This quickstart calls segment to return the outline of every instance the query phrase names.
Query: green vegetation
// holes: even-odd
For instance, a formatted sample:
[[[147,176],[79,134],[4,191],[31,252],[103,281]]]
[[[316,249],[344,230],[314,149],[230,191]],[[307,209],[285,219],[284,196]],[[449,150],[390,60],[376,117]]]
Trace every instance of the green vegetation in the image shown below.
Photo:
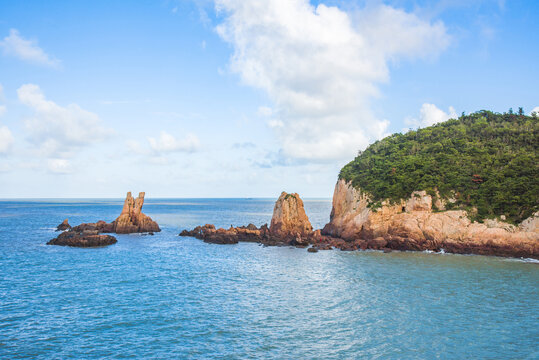
[[[487,111],[480,111],[475,113],[426,128],[404,134],[395,134],[372,144],[341,170],[338,178],[353,182],[353,186],[371,195],[373,202],[372,206],[376,208],[382,200],[388,199],[393,202],[410,196],[413,191],[424,190],[435,197],[437,189],[443,199],[453,198],[457,202],[447,204],[448,208],[478,209],[476,213],[470,215],[475,221],[505,215],[510,222],[519,223],[539,209],[539,117],[532,116],[510,113],[500,114]]]

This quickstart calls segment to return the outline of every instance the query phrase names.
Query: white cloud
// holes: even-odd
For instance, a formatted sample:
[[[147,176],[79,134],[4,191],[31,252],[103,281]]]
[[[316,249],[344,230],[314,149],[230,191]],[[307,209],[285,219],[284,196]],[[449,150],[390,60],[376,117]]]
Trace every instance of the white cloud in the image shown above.
[[[11,132],[6,126],[2,126],[1,128],[0,126],[0,154],[5,154],[9,152],[14,142],[14,139]]]
[[[0,117],[1,117],[6,113],[7,109],[5,105],[0,105]]]
[[[538,117],[539,115],[539,106],[538,106],[533,109],[532,110],[530,113],[530,115],[534,113],[534,111],[537,115]]]
[[[159,138],[154,138],[152,137],[148,138],[149,143],[152,150],[156,153],[181,152],[192,152],[196,151],[200,147],[200,143],[198,138],[193,134],[187,134],[185,138],[179,140],[165,131],[161,131]]]
[[[404,119],[406,124],[415,127],[427,127],[439,123],[444,122],[450,119],[454,119],[459,118],[454,108],[450,105],[448,112],[445,112],[437,107],[433,104],[428,103],[424,103],[420,110],[420,114],[419,119],[411,118]]]
[[[53,58],[44,52],[37,44],[36,40],[28,40],[19,35],[19,31],[15,29],[11,29],[8,36],[3,39],[3,41],[0,41],[0,46],[3,50],[4,55],[13,56],[28,62],[53,67],[58,67],[60,63],[57,59]]]
[[[306,0],[273,0],[261,1],[215,0],[218,13],[224,15],[222,23],[217,27],[218,34],[226,41],[233,45],[234,53],[230,61],[231,70],[239,74],[245,84],[264,90],[273,102],[273,114],[280,115],[270,123],[276,131],[286,156],[312,160],[325,160],[349,158],[355,155],[358,149],[366,146],[371,140],[384,135],[388,122],[377,120],[370,110],[369,101],[377,92],[377,85],[389,79],[388,61],[400,58],[424,57],[437,54],[448,46],[449,38],[442,23],[430,23],[413,14],[384,5],[366,9],[354,14],[349,14],[337,8],[321,4],[315,7]]]
[[[70,162],[68,160],[64,159],[54,158],[56,159],[48,159],[47,164],[47,168],[50,172],[54,173],[63,174],[71,173],[72,171]]]
[[[46,99],[39,86],[32,84],[27,84],[20,87],[17,91],[19,101],[34,111],[33,116],[25,120],[25,126],[30,136],[30,140],[39,147],[42,154],[49,157],[65,157],[70,155],[72,150],[101,141],[113,131],[103,127],[98,115],[80,108],[77,104],[71,104],[64,107],[58,105],[52,101]]]

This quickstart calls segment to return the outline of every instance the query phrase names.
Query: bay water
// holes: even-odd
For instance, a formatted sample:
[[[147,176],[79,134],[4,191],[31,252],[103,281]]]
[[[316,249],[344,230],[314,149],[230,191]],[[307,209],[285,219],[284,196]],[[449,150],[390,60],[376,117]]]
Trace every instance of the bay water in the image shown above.
[[[401,252],[384,253],[372,251],[344,252],[337,250],[314,253],[290,247],[264,247],[257,244],[215,245],[177,235],[182,230],[208,223],[223,227],[270,223],[274,199],[147,199],[142,210],[160,224],[163,231],[154,235],[116,235],[119,243],[103,248],[84,249],[44,245],[56,235],[54,228],[67,217],[72,225],[100,220],[112,221],[121,211],[123,199],[0,200],[0,358],[64,359],[133,358],[171,359],[466,359],[539,359],[539,264],[533,260],[460,255]],[[330,199],[304,199],[306,211],[316,229],[329,221]]]

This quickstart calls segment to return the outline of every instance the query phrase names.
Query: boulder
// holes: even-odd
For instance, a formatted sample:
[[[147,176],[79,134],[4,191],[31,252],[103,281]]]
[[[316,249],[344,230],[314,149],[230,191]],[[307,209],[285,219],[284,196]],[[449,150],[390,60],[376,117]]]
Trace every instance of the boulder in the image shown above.
[[[62,223],[57,226],[56,231],[64,231],[70,229],[71,229],[71,225],[68,223],[68,219],[66,218]]]

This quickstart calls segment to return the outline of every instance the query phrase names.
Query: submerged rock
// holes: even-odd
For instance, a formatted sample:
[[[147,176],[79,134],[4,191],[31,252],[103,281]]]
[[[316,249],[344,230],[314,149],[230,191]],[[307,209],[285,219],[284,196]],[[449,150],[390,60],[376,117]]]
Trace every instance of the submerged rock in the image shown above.
[[[70,229],[71,229],[71,225],[68,223],[68,219],[66,218],[62,223],[57,226],[56,231],[64,231]]]
[[[61,246],[82,247],[98,247],[110,245],[116,243],[117,239],[113,236],[109,235],[100,235],[97,230],[93,230],[79,231],[70,230],[62,233],[56,238],[49,241],[46,245],[57,245]]]

